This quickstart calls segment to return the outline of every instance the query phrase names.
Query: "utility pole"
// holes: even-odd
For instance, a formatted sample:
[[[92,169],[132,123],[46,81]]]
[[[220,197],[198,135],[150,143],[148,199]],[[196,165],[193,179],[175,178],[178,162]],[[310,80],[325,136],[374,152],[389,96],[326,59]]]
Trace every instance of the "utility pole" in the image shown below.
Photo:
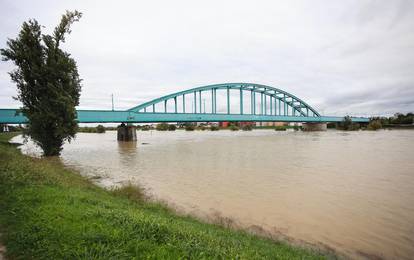
[[[114,103],[113,94],[111,94],[112,102],[112,111],[114,111]]]

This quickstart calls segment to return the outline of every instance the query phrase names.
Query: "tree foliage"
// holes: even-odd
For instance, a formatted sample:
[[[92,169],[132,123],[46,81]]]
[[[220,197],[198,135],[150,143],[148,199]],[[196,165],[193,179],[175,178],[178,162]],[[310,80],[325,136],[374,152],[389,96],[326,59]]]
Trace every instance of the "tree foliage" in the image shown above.
[[[413,113],[409,113],[405,114],[405,115],[401,113],[398,113],[394,115],[394,117],[389,118],[390,124],[414,124],[414,115]]]
[[[190,123],[186,123],[185,126],[185,130],[188,131],[194,131],[195,130],[195,126],[194,125]]]
[[[168,127],[168,131],[175,131],[176,129],[176,125],[172,124],[169,124]]]
[[[96,128],[96,132],[99,133],[105,133],[106,131],[105,127],[102,125],[98,125]]]
[[[360,125],[357,123],[355,123],[353,122],[351,117],[349,116],[345,116],[343,120],[338,124],[337,128],[341,130],[349,131],[353,131],[358,130],[360,129]]]
[[[159,131],[167,131],[168,129],[168,124],[166,123],[160,123],[156,125],[156,130]]]
[[[367,127],[368,130],[372,130],[374,131],[382,128],[382,125],[380,120],[371,120]]]
[[[22,102],[21,111],[29,120],[26,132],[43,150],[45,156],[59,155],[64,141],[74,138],[77,127],[75,106],[79,104],[81,84],[75,60],[69,54],[60,49],[60,45],[65,42],[65,36],[71,32],[70,26],[81,18],[81,13],[77,11],[71,12],[67,11],[62,17],[60,23],[55,29],[52,35],[46,35],[41,33],[41,25],[33,19],[23,23],[20,33],[16,39],[8,39],[7,44],[8,48],[0,50],[3,61],[13,61],[17,68],[9,73],[13,82],[17,84],[18,94],[16,99]]]
[[[215,125],[211,125],[210,130],[213,131],[219,131],[219,126]]]
[[[236,124],[232,123],[231,123],[228,128],[232,131],[238,131],[239,129],[239,128]]]
[[[250,124],[246,124],[242,126],[242,130],[245,131],[252,131],[253,130],[253,126]]]
[[[275,127],[275,131],[286,131],[287,129],[288,128],[284,125],[278,125],[276,126]]]
[[[393,116],[389,117],[380,116],[382,117],[373,117],[372,116],[371,121],[378,121],[380,122],[382,126],[391,126],[391,127],[395,125],[410,125],[414,124],[414,113],[411,112],[406,114],[401,113],[397,113]]]

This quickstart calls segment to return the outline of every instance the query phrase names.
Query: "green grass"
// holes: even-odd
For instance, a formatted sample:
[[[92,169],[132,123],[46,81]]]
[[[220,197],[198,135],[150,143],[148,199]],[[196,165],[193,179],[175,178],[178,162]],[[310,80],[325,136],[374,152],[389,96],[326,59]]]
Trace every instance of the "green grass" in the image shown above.
[[[237,231],[216,225],[204,223],[191,217],[179,216],[161,204],[147,201],[143,197],[141,189],[129,185],[125,188],[110,191],[97,187],[74,171],[64,167],[58,158],[37,159],[22,155],[15,146],[7,142],[14,134],[0,134],[0,229],[2,242],[7,248],[7,257],[14,259],[319,259],[324,258],[318,252],[303,249],[251,235],[243,231]]]

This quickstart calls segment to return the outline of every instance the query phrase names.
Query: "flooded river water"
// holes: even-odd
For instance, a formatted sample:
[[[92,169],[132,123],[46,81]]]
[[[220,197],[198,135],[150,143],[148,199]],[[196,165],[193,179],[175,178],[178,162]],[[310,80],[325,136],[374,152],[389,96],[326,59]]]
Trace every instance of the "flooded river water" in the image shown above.
[[[397,130],[346,132],[334,131],[307,133],[303,132],[278,132],[270,130],[256,130],[251,132],[209,131],[177,132],[137,131],[138,143],[124,143],[116,141],[116,132],[101,134],[80,133],[73,142],[64,146],[62,158],[65,164],[77,169],[83,174],[95,178],[99,184],[106,186],[118,185],[127,181],[138,182],[157,198],[170,202],[183,211],[201,216],[219,216],[232,218],[243,227],[258,227],[274,234],[281,234],[314,244],[321,243],[351,258],[414,259],[414,131]],[[30,153],[37,151],[29,142],[21,149]],[[21,137],[17,137],[12,141],[20,141]]]

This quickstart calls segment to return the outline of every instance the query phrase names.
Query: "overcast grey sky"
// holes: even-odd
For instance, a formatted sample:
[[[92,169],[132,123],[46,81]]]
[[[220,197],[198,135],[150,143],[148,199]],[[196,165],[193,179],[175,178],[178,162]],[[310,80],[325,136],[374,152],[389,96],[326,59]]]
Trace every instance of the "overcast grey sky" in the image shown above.
[[[83,82],[80,109],[111,109],[110,94],[114,93],[116,109],[126,109],[159,96],[194,87],[216,83],[233,82],[251,82],[264,84],[280,88],[301,98],[320,112],[327,115],[388,115],[398,112],[414,112],[414,0],[284,1],[179,1],[35,1],[1,0],[0,13],[0,48],[5,48],[7,38],[16,38],[22,22],[35,17],[44,27],[44,33],[50,33],[65,11],[77,9],[83,13],[82,19],[72,27],[72,32],[63,48],[75,58]],[[7,73],[13,68],[12,63],[0,62],[0,107],[18,107],[19,103],[11,98],[17,92]]]

